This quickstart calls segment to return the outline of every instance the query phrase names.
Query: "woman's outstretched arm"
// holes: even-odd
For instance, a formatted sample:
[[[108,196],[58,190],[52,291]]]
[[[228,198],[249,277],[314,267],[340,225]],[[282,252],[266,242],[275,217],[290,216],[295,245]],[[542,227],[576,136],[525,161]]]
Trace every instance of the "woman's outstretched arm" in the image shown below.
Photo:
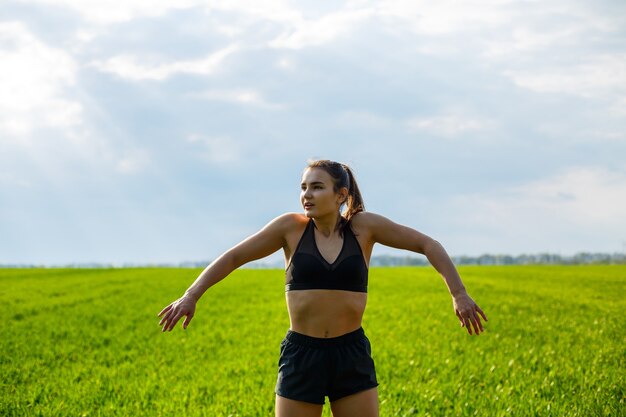
[[[179,320],[184,316],[183,328],[187,327],[194,315],[197,302],[206,290],[226,277],[234,270],[247,263],[270,255],[284,246],[284,237],[290,226],[293,218],[293,213],[285,213],[271,221],[261,230],[227,251],[206,267],[186,291],[183,296],[171,303],[159,313],[158,317],[163,316],[158,325],[163,325],[162,331],[171,331]]]
[[[472,334],[472,325],[477,336],[483,329],[479,314],[487,321],[485,314],[467,293],[466,289],[451,259],[441,244],[432,238],[409,227],[398,224],[380,215],[370,212],[364,212],[364,219],[372,235],[373,240],[386,246],[408,250],[425,255],[434,268],[440,273],[446,284],[453,301],[455,313],[460,321],[462,327],[466,327],[468,333]]]

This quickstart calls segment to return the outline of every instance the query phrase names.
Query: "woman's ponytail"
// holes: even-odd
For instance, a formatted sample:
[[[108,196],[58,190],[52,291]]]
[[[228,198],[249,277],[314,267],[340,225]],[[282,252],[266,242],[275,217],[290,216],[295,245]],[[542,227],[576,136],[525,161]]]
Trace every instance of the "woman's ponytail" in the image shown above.
[[[353,215],[357,213],[365,210],[363,200],[352,170],[346,164],[341,164],[343,168],[346,172],[349,180],[349,194],[346,203],[346,208],[342,214],[346,219],[346,220],[350,220]]]

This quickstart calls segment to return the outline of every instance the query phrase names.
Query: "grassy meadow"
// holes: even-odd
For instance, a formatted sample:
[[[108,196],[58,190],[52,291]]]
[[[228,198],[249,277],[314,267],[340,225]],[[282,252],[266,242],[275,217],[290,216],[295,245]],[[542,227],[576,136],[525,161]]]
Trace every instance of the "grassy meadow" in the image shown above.
[[[172,332],[161,333],[157,314],[193,282],[202,269],[132,268],[124,269],[0,269],[0,304],[2,308],[0,416],[274,416],[274,397],[279,345],[289,325],[284,296],[284,270],[239,269],[205,293],[187,330],[182,329],[182,319]],[[469,293],[488,316],[484,334],[470,336],[458,323],[444,281],[432,267],[371,268],[369,296],[363,326],[370,340],[379,380],[380,416],[626,416],[625,391],[626,313],[626,266],[608,265],[604,266],[524,266],[458,267]],[[331,416],[328,401],[323,416]]]

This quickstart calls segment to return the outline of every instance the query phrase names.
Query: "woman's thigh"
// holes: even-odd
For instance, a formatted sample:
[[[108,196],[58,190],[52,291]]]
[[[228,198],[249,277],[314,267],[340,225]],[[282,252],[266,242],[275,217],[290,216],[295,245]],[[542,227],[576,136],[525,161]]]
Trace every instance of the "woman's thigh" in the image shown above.
[[[379,410],[377,387],[350,395],[331,402],[331,409],[334,417],[350,417],[354,416],[365,417],[379,417]]]
[[[320,417],[322,413],[323,405],[294,400],[276,395],[275,410],[275,417]]]

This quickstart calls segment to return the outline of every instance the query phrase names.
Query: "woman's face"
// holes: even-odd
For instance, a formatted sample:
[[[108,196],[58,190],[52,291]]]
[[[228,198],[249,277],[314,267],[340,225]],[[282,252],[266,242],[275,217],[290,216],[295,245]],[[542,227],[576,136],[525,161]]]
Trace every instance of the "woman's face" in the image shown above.
[[[332,177],[324,169],[318,168],[307,168],[303,174],[301,185],[301,189],[300,200],[307,217],[320,217],[329,213],[336,212],[347,196],[347,192],[345,187],[341,189],[345,194],[335,193],[333,189]]]

